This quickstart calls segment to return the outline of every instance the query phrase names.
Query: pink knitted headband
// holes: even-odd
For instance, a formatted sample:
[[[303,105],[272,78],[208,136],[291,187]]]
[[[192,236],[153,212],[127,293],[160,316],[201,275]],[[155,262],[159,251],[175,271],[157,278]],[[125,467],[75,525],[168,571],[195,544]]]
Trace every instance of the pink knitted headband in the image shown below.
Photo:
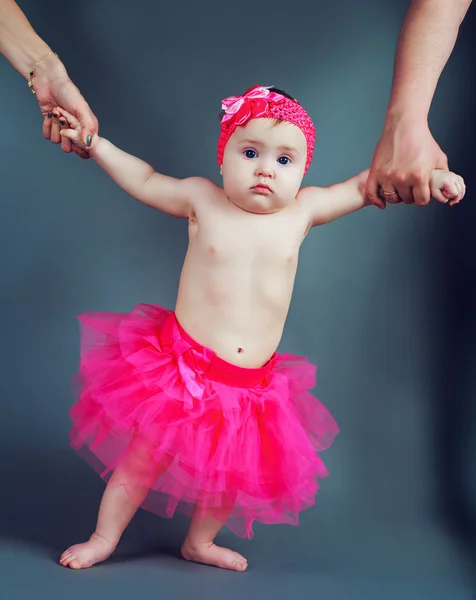
[[[247,91],[244,96],[232,96],[222,100],[222,108],[225,112],[221,122],[217,156],[219,167],[222,163],[225,146],[238,126],[243,126],[250,120],[254,118],[272,118],[291,123],[300,128],[306,138],[307,146],[307,156],[305,168],[305,174],[312,160],[315,141],[315,129],[311,119],[303,108],[295,101],[275,92],[269,92],[270,88],[257,85]]]

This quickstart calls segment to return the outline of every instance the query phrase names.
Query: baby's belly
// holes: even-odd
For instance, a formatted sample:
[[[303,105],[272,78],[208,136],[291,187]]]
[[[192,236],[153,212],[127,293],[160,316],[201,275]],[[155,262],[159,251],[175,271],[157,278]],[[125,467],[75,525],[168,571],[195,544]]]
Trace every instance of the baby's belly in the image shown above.
[[[268,361],[275,351],[280,341],[291,298],[294,275],[281,273],[277,277],[268,271],[267,275],[248,270],[241,275],[235,271],[233,277],[229,277],[226,272],[214,269],[210,273],[205,269],[191,269],[184,265],[179,288],[176,309],[177,318],[189,335],[201,344],[210,348],[219,356],[228,362],[248,368],[260,367]]]

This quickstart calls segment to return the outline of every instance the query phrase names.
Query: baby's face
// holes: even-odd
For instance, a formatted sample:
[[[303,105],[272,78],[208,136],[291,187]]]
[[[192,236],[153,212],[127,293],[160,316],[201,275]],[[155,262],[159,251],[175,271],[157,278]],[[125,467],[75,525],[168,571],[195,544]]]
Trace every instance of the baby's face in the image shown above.
[[[250,120],[245,126],[238,127],[230,138],[225,149],[222,168],[224,190],[229,199],[239,207],[250,212],[264,214],[277,212],[294,201],[299,190],[304,174],[307,152],[306,138],[298,126],[285,122],[275,123],[274,119],[259,118]]]

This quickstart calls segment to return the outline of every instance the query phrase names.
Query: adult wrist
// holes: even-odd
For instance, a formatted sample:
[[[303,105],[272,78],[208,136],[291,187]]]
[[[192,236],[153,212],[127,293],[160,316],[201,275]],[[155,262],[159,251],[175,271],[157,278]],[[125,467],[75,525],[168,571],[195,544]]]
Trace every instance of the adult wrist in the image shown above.
[[[384,129],[385,131],[390,130],[394,130],[398,127],[402,126],[407,127],[419,127],[428,125],[428,112],[419,108],[414,106],[404,106],[400,105],[398,106],[390,106],[386,114]]]
[[[51,49],[47,54],[42,56],[34,65],[29,74],[29,86],[34,90],[39,86],[45,82],[51,83],[58,80],[69,80],[69,79],[66,69],[56,53],[55,54]]]
[[[33,65],[31,70],[35,72],[35,76],[39,76],[50,79],[51,78],[55,78],[66,74],[66,70],[62,62],[56,53],[51,49],[39,58]]]
[[[386,114],[386,121],[417,121],[415,122],[427,121],[430,107],[430,103],[426,102],[422,99],[424,95],[416,91],[410,94],[409,91],[404,94],[392,93]]]

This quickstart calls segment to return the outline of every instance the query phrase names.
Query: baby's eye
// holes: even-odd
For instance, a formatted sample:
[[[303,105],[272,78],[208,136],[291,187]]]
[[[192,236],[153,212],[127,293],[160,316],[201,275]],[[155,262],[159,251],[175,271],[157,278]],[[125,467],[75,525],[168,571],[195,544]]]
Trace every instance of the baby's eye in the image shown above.
[[[289,164],[291,161],[291,159],[290,158],[286,156],[283,156],[279,158],[278,161],[280,164],[285,165]]]
[[[256,157],[256,153],[255,151],[251,149],[248,149],[244,151],[244,153],[246,157],[251,159]]]

